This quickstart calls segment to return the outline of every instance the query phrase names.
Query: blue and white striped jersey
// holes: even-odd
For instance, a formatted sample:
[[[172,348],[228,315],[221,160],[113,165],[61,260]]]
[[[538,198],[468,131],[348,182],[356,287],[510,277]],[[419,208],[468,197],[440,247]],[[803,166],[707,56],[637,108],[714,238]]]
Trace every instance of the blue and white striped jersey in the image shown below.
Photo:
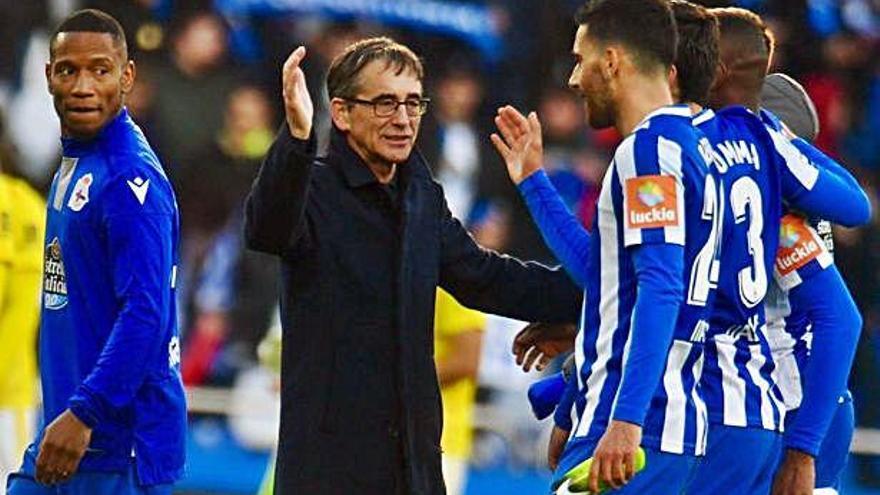
[[[759,117],[743,107],[729,107],[716,113],[707,111],[694,118],[694,122],[711,142],[723,219],[719,270],[712,282],[717,287],[705,352],[706,361],[701,386],[711,422],[717,424],[781,431],[784,423],[785,408],[773,378],[774,362],[765,332],[764,299],[767,293],[779,242],[780,220],[783,202],[819,216],[827,199],[845,190],[844,183],[812,163],[780,130],[766,125]]]
[[[710,161],[699,151],[701,135],[692,125],[690,108],[677,105],[662,108],[650,114],[619,146],[604,178],[595,218],[586,271],[588,278],[580,330],[575,345],[579,389],[575,404],[578,418],[567,450],[583,445],[589,450],[598,442],[608,425],[621,394],[621,385],[632,343],[631,322],[637,291],[632,248],[649,244],[683,246],[685,267],[695,266],[700,256],[713,259],[717,241],[712,219],[701,214],[711,205],[705,204],[703,191],[714,180],[709,171]],[[643,445],[672,453],[700,455],[705,449],[706,419],[705,407],[696,390],[702,368],[702,340],[710,291],[701,287],[691,289],[679,309],[673,340],[670,345],[663,375],[656,387],[643,426]],[[689,288],[694,275],[686,268],[681,275],[684,287]]]

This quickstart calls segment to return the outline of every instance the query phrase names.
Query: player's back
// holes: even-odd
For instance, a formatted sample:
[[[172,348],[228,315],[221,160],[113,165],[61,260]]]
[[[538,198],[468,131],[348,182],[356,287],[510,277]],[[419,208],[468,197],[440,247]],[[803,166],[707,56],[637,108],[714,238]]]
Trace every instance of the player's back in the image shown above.
[[[672,244],[684,247],[683,286],[687,289],[692,276],[690,269],[702,252],[715,253],[717,232],[712,229],[713,222],[702,215],[707,181],[714,181],[709,172],[709,163],[699,151],[701,135],[692,125],[690,110],[685,105],[662,108],[648,116],[638,128],[621,143],[605,176],[597,208],[588,260],[588,286],[596,290],[587,290],[581,326],[575,349],[580,381],[580,393],[576,403],[579,420],[576,426],[572,442],[594,445],[604,431],[618,397],[632,336],[630,325],[637,291],[635,267],[627,249],[648,244]],[[644,425],[643,445],[667,452],[692,455],[703,452],[705,437],[705,412],[696,390],[696,381],[702,361],[702,333],[695,330],[703,327],[711,295],[709,289],[702,291],[702,285],[695,290],[691,287],[679,309],[677,322],[664,373],[654,394]]]
[[[695,118],[695,122],[710,140],[719,187],[719,199],[723,210],[722,243],[719,252],[719,268],[716,280],[717,292],[711,316],[706,349],[706,365],[702,382],[711,422],[730,426],[753,427],[774,430],[781,427],[783,414],[772,378],[773,363],[764,333],[765,317],[763,302],[767,292],[776,254],[782,205],[781,158],[775,150],[770,136],[759,118],[744,107],[729,107],[718,112],[707,111]]]

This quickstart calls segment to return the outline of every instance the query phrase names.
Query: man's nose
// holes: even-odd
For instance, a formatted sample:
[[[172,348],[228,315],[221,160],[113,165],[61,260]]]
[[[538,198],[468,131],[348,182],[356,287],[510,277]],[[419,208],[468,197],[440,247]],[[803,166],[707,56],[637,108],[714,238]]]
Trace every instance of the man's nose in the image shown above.
[[[392,120],[395,124],[404,125],[408,125],[411,118],[407,113],[406,106],[405,104],[399,104],[396,108],[392,116]]]
[[[93,78],[91,77],[83,71],[78,74],[71,92],[71,96],[82,97],[87,97],[91,96],[95,93],[94,82]]]

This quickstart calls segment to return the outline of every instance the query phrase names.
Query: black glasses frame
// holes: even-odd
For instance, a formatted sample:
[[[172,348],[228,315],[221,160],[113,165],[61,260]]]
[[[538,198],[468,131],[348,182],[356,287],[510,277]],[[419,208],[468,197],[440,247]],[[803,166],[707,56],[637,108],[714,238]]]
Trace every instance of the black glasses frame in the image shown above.
[[[417,117],[425,115],[428,110],[428,106],[430,102],[430,98],[423,97],[418,99],[412,98],[401,101],[386,97],[381,97],[371,100],[366,100],[355,98],[341,98],[350,103],[371,106],[376,117],[389,117],[395,114],[400,106],[404,106],[406,113],[409,117]],[[389,105],[393,102],[393,107]]]

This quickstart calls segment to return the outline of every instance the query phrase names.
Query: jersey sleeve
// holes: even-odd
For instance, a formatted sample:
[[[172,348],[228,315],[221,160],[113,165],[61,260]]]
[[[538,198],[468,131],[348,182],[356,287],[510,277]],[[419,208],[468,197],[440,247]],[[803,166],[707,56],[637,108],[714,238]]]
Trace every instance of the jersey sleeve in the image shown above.
[[[70,400],[70,408],[82,421],[92,427],[105,421],[107,417],[130,403],[162,353],[166,328],[174,316],[171,310],[176,234],[176,218],[173,194],[169,185],[161,174],[123,174],[110,181],[102,193],[101,201],[103,230],[107,240],[109,254],[108,263],[118,307],[117,316],[105,345],[94,367]]]
[[[684,154],[680,143],[643,128],[627,138],[619,147],[614,158],[614,165],[619,181],[622,204],[624,244],[628,247],[643,244],[675,244],[683,246],[685,241],[685,212],[683,168]]]
[[[812,215],[846,226],[855,226],[864,224],[870,219],[871,211],[870,202],[854,177],[840,165],[801,139],[790,140],[782,132],[767,126],[775,152],[782,158],[783,165],[780,169],[780,176],[783,198],[789,206]]]
[[[790,290],[799,285],[804,281],[823,271],[833,264],[833,257],[826,243],[816,230],[811,226],[806,218],[789,212],[781,218],[780,227],[779,245],[774,268],[774,278],[783,290]]]
[[[571,277],[581,288],[585,288],[587,279],[586,269],[590,240],[590,234],[565,205],[545,171],[541,170],[521,182],[519,188],[531,215],[547,245]]]

